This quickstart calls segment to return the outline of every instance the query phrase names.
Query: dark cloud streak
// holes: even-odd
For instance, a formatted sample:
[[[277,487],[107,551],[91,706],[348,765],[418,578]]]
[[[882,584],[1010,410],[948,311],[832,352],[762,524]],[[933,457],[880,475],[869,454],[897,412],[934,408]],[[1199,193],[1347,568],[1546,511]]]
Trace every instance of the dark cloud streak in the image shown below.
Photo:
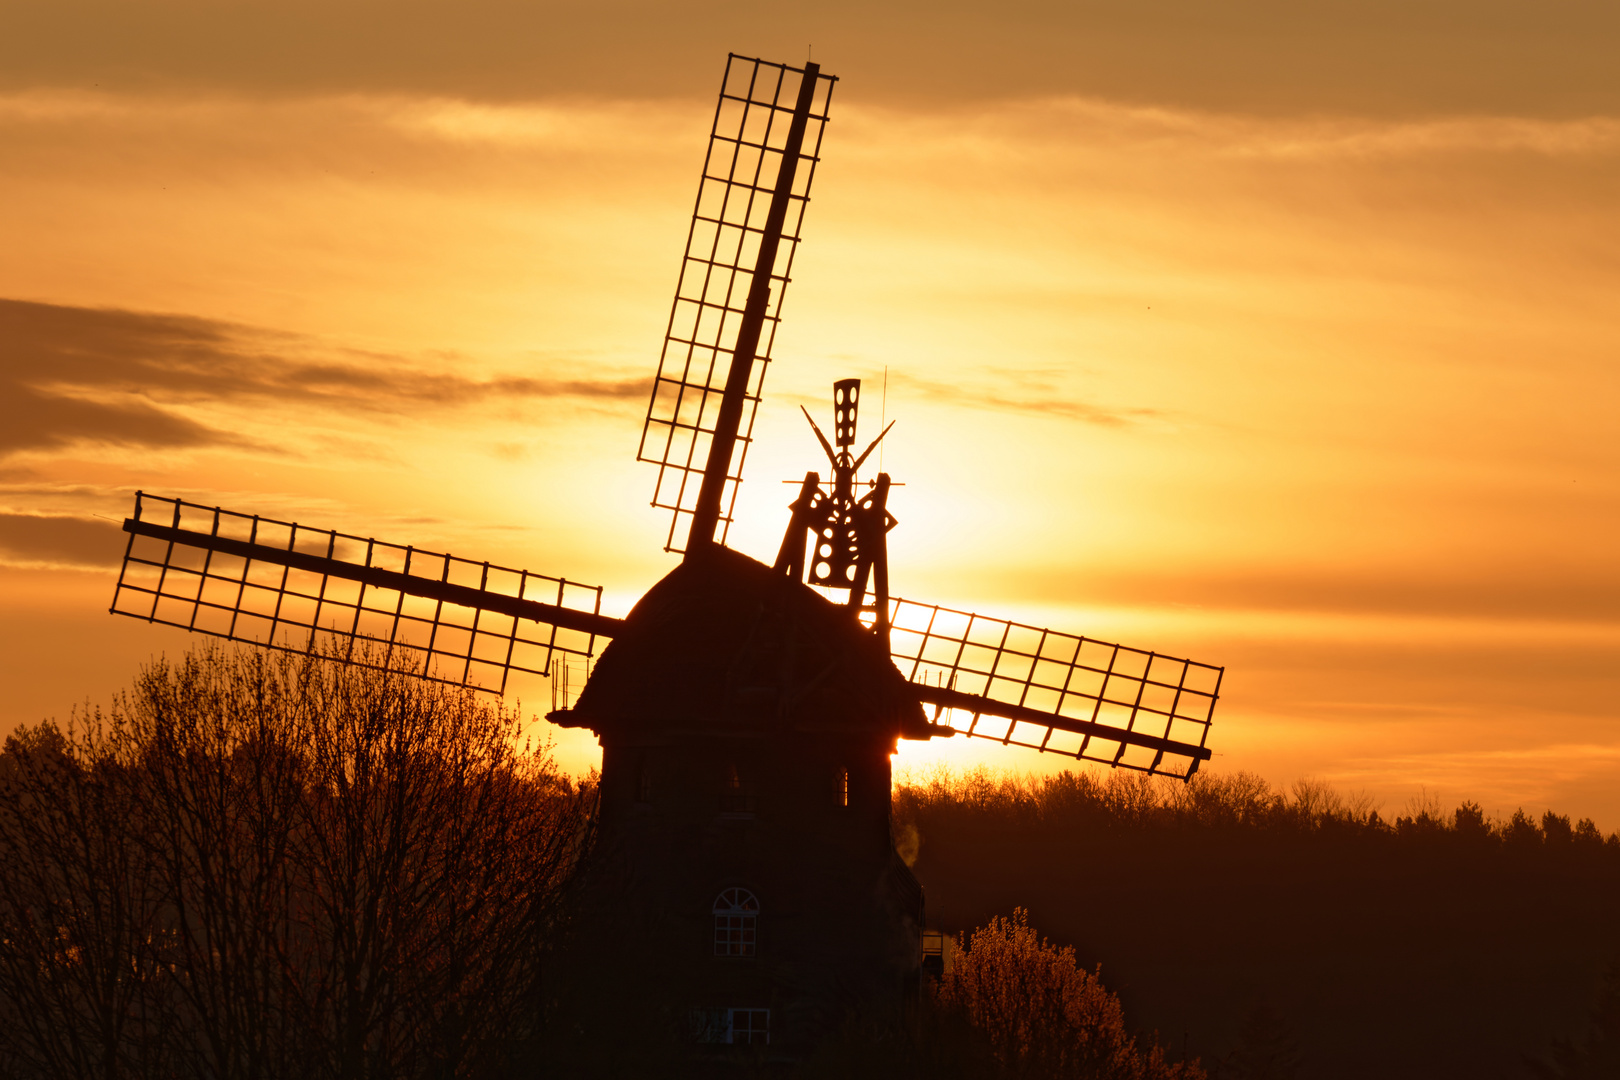
[[[1620,5],[1604,0],[1535,5],[1514,0],[1241,0],[1043,0],[1001,6],[953,0],[768,5],[719,0],[682,4],[622,0],[593,4],[473,0],[455,5],[404,3],[386,7],[298,0],[222,4],[191,0],[61,0],[15,5],[0,20],[0,88],[203,89],[227,94],[394,93],[509,100],[564,96],[710,96],[725,49],[798,62],[812,41],[818,58],[866,101],[956,104],[974,100],[1076,94],[1182,107],[1276,114],[1331,113],[1429,115],[1449,112],[1569,116],[1620,111],[1620,81],[1614,59],[1620,36]]]
[[[55,449],[84,441],[159,448],[174,448],[231,444],[240,441],[227,433],[211,429],[146,403],[132,402],[111,404],[44,393],[0,377],[0,453],[29,449]]]
[[[119,565],[126,546],[126,537],[119,524],[104,520],[61,515],[30,515],[0,511],[0,559],[102,568]]]
[[[294,335],[193,317],[0,300],[0,452],[54,449],[82,441],[159,448],[247,445],[239,436],[199,424],[174,410],[179,404],[260,400],[376,412],[414,412],[429,407],[467,407],[504,399],[566,397],[613,401],[643,400],[649,392],[649,379],[555,379],[508,377],[483,380],[424,370],[399,358],[348,352],[349,361],[306,358],[323,346]]]

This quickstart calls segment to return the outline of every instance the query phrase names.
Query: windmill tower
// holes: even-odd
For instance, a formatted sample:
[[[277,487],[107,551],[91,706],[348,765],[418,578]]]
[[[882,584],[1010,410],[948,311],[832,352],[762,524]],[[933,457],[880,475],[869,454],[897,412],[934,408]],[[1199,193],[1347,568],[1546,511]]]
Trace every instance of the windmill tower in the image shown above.
[[[622,620],[600,613],[600,587],[142,493],[124,527],[130,535],[113,612],[292,652],[323,649],[384,667],[500,693],[511,671],[545,674],[569,657],[601,656],[577,701],[549,714],[554,723],[594,730],[602,747],[600,834],[589,883],[610,934],[631,924],[669,1022],[697,1044],[762,1044],[785,1054],[803,1053],[844,1016],[895,1013],[919,969],[922,891],[894,852],[889,829],[890,756],[899,738],[974,737],[1184,779],[1211,755],[1205,745],[1223,669],[1110,643],[890,596],[886,553],[888,476],[857,480],[874,441],[857,456],[858,380],[836,382],[832,441],[817,428],[832,474],[806,473],[774,563],[766,565],[724,544],[836,82],[812,63],[798,68],[730,56],[638,457],[658,466],[653,505],[670,515],[665,547],[682,559]],[[384,652],[352,652],[362,637],[384,643]]]

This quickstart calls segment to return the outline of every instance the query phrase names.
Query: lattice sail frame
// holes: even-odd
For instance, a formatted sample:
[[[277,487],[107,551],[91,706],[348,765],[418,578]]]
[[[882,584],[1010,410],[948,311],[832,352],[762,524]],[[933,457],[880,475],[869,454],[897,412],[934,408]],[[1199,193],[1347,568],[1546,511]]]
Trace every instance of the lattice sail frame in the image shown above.
[[[271,519],[138,492],[133,522],[146,522],[264,548],[267,558],[259,559],[131,532],[111,612],[228,639],[298,653],[327,650],[356,663],[495,693],[504,692],[510,670],[546,676],[554,654],[590,657],[596,636],[476,606],[452,602],[346,578],[340,573],[378,571],[376,576],[403,575],[431,590],[441,585],[475,590],[493,604],[512,597],[599,616],[601,587]],[[321,573],[271,561],[285,551],[332,563],[339,573]],[[367,638],[381,646],[381,661],[354,647]]]
[[[1204,747],[1225,669],[1166,655],[929,604],[894,599],[891,604],[890,648],[897,667],[913,684],[955,692],[933,695],[946,703],[939,718],[965,734],[1135,770],[1187,779],[1209,753]],[[1108,737],[1114,730],[1131,739]],[[980,700],[972,702],[954,695],[969,695]]]
[[[676,293],[637,458],[660,466],[652,506],[672,511],[665,550],[682,552],[712,440],[746,300],[757,268],[758,250],[805,70],[731,54],[728,59]],[[773,284],[745,401],[743,420],[721,500],[720,543],[727,535],[781,307],[803,221],[835,78],[819,73],[774,265],[769,270]]]

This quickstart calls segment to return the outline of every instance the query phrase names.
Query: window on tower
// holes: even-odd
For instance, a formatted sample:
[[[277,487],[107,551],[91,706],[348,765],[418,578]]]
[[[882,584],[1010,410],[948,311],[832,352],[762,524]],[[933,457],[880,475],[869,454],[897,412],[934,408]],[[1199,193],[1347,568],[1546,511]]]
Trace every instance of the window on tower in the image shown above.
[[[849,769],[841,768],[838,772],[838,788],[837,793],[838,805],[844,807],[849,806]]]
[[[731,888],[725,890],[716,898],[713,909],[714,921],[714,955],[727,957],[752,957],[756,955],[759,905],[756,897],[746,889]]]
[[[690,1015],[691,1033],[694,1040],[701,1043],[742,1045],[769,1044],[769,1009],[728,1007],[692,1009]]]
[[[734,1008],[729,1010],[730,1028],[730,1043],[736,1045],[761,1045],[769,1043],[769,1009],[738,1009]]]

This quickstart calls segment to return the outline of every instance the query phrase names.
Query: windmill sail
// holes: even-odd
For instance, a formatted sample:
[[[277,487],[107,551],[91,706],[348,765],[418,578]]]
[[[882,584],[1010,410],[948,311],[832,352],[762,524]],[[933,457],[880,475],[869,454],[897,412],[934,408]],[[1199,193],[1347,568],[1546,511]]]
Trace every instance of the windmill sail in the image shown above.
[[[652,505],[673,512],[665,550],[685,551],[692,542],[725,541],[782,301],[802,223],[835,79],[809,63],[802,69],[731,55],[728,60],[678,284],[637,458],[660,466]]]
[[[122,526],[130,536],[112,606],[113,613],[287,651],[334,651],[356,662],[494,692],[503,692],[510,671],[546,675],[554,653],[591,656],[597,637],[612,636],[620,621],[600,614],[600,587],[246,514],[138,493],[134,513]],[[373,657],[353,648],[360,639],[372,639],[384,647]]]
[[[951,726],[967,735],[1152,773],[1187,778],[1211,755],[1205,744],[1224,668],[928,604],[897,600],[891,602],[890,655],[922,700],[949,712]]]

